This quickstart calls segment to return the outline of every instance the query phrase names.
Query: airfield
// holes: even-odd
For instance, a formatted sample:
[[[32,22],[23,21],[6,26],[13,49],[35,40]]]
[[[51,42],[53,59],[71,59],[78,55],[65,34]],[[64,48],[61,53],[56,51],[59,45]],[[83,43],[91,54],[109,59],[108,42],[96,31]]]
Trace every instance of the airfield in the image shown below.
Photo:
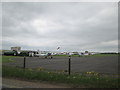
[[[72,56],[71,59],[71,72],[90,72],[92,71],[105,74],[118,74],[118,56],[96,56],[84,57]],[[53,56],[53,58],[52,59],[48,58],[47,59],[42,57],[26,57],[26,68],[43,68],[49,70],[59,70],[64,71],[68,70],[68,63],[69,57],[67,56]],[[17,57],[12,59],[16,62],[5,63],[3,64],[7,65],[19,67],[23,67],[24,58],[22,57]]]

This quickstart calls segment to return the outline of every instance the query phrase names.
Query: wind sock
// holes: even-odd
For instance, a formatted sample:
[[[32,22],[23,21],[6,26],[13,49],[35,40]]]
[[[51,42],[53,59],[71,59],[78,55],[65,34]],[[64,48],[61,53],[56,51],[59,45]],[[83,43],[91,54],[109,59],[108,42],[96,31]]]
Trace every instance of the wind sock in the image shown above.
[[[61,48],[59,47],[58,47],[57,50]]]

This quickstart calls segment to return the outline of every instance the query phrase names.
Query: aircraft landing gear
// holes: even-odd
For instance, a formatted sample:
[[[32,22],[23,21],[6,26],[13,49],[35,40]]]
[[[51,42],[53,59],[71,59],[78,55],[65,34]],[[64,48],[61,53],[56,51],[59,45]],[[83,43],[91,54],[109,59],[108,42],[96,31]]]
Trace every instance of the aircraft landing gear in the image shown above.
[[[47,56],[44,57],[47,58]]]
[[[51,60],[53,58],[51,55]]]

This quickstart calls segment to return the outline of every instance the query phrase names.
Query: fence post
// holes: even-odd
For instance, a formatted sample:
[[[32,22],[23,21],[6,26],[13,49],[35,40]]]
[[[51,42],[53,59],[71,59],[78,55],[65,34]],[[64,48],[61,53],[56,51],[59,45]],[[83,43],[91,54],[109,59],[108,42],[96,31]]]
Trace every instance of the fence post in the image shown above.
[[[68,72],[70,76],[71,70],[71,56],[69,56],[69,63]]]
[[[26,57],[24,55],[24,63],[23,67],[25,70],[26,64]]]

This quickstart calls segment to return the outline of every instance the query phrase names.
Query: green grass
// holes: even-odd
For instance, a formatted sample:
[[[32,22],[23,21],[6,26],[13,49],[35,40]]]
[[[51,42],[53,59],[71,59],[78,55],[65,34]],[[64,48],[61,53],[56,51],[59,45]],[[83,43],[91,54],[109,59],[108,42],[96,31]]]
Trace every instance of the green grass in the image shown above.
[[[96,54],[94,55],[90,55],[93,56],[118,56],[118,54]]]
[[[81,57],[93,57],[106,56],[118,56],[118,54],[93,54],[95,55],[90,55],[80,56]],[[78,56],[80,55],[72,55],[74,56]]]
[[[11,62],[13,62],[12,58],[16,57],[14,56],[0,56],[1,60],[0,58],[0,62],[6,63]]]
[[[31,69],[28,69],[24,70],[23,68],[19,68],[11,67],[3,66],[3,71],[2,73],[3,77],[14,77],[30,80],[39,80],[58,83],[63,83],[73,85],[74,87],[78,87],[82,85],[83,86],[91,88],[118,88],[118,78],[106,76],[95,75],[93,74],[88,75],[84,74],[80,73],[82,74],[72,74],[69,76],[68,74],[62,73],[49,72],[44,70],[40,70],[34,69],[35,70]]]
[[[89,74],[82,73],[76,74],[74,73],[69,76],[67,73],[65,73],[58,71],[60,72],[50,71],[46,70],[42,68],[32,69],[28,69],[24,70],[23,68],[13,67],[3,66],[2,69],[2,76],[5,77],[12,77],[30,80],[39,80],[58,83],[63,83],[73,85],[73,87],[86,86],[84,87],[93,88],[118,88],[118,79],[120,78],[113,77],[115,78],[108,76],[102,76],[98,74],[98,75],[87,73]],[[14,56],[3,56],[1,61],[3,61],[3,63],[9,62],[13,61],[12,58],[16,57]]]
[[[118,54],[93,54],[95,55],[90,55],[84,56],[82,57],[86,57],[99,56],[118,56]]]

